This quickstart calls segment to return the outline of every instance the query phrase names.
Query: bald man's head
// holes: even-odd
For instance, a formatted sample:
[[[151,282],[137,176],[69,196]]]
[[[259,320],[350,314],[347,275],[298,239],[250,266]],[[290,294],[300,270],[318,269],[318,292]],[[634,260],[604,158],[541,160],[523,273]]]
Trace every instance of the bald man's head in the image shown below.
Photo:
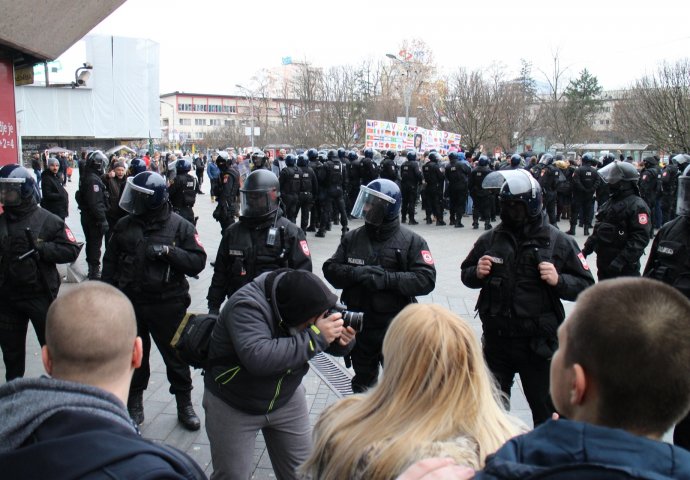
[[[46,322],[46,345],[52,361],[52,377],[96,385],[123,375],[131,370],[132,352],[137,333],[135,314],[131,303],[127,297],[114,287],[101,282],[85,282],[57,298],[48,310]]]

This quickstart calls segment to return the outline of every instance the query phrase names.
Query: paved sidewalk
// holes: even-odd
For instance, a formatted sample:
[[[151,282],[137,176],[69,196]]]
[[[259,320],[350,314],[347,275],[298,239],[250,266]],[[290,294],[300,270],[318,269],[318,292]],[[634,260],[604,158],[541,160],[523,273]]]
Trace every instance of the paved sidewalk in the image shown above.
[[[476,239],[483,230],[472,230],[470,219],[465,218],[465,228],[441,227],[420,224],[413,228],[427,240],[436,263],[437,281],[435,290],[429,295],[419,298],[420,302],[437,303],[445,306],[460,315],[471,324],[479,339],[482,330],[479,319],[474,317],[474,307],[479,291],[466,288],[461,282],[459,267]],[[212,471],[209,444],[204,427],[198,432],[188,432],[177,423],[175,398],[168,392],[168,385],[162,360],[153,343],[151,355],[151,377],[149,387],[145,394],[145,414],[146,420],[141,429],[145,437],[173,445],[189,453],[205,470],[209,476]],[[219,224],[210,216],[216,204],[211,203],[208,179],[201,188],[207,195],[198,195],[195,211],[199,217],[198,230],[210,261],[214,260],[221,236]],[[339,397],[312,371],[304,379],[312,424],[316,421],[320,412]],[[324,238],[315,238],[310,233],[308,239],[313,258],[314,272],[322,277],[322,265],[335,251],[339,241],[339,225]],[[190,279],[192,302],[189,310],[195,312],[206,312],[206,296],[213,270],[209,264],[197,279]],[[275,478],[262,437],[259,433],[256,446],[254,478],[259,479]],[[27,342],[27,376],[37,376],[43,373],[40,351],[34,332],[30,329]],[[531,426],[531,415],[518,379],[514,385],[510,411]],[[79,214],[74,199],[79,174],[75,172],[72,182],[66,185],[71,198],[70,213],[67,222],[77,238],[83,240]],[[199,370],[193,372],[193,387],[192,398],[197,413],[204,421],[204,411],[201,405],[203,390],[203,380]],[[77,263],[82,272],[87,271],[83,251]],[[576,239],[581,247],[584,240],[581,228]],[[61,291],[71,288],[74,284],[63,284]],[[351,228],[362,225],[362,221],[353,221]],[[0,378],[4,378],[4,363],[0,368]],[[571,310],[572,304],[566,302],[566,313]],[[568,229],[564,220],[560,225],[561,229]],[[417,219],[424,218],[420,212]],[[591,264],[596,262],[590,257]]]

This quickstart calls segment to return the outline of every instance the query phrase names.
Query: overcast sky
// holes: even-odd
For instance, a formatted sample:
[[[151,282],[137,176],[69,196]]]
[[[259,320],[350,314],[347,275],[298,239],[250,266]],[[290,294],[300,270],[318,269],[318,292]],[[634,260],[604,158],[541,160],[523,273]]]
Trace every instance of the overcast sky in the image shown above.
[[[234,85],[238,83],[249,86],[250,79],[259,69],[280,66],[282,57],[292,57],[293,61],[307,61],[316,66],[355,65],[368,58],[385,59],[385,53],[397,53],[404,39],[420,38],[429,46],[441,71],[450,72],[460,67],[471,69],[484,68],[495,62],[503,63],[511,76],[518,74],[521,58],[532,61],[534,78],[542,82],[544,72],[551,71],[553,53],[558,52],[562,64],[574,76],[585,67],[596,76],[605,89],[621,88],[643,75],[655,71],[661,61],[671,61],[690,56],[690,30],[686,25],[690,12],[688,0],[656,0],[647,2],[608,0],[579,0],[572,2],[545,0],[515,2],[506,0],[450,1],[431,0],[421,1],[400,0],[386,2],[375,0],[322,1],[302,0],[285,1],[275,0],[128,0],[90,33],[149,38],[160,44],[160,93],[178,90],[199,93],[239,93]]]

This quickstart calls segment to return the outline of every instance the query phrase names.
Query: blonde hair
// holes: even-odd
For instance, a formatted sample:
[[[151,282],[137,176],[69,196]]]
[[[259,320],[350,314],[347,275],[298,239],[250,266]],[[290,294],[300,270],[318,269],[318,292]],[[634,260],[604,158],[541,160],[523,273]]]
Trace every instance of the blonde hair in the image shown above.
[[[395,478],[415,457],[417,452],[434,442],[452,440],[459,436],[470,437],[478,447],[477,466],[483,466],[486,455],[494,452],[507,440],[520,432],[518,426],[503,409],[497,389],[484,362],[479,343],[470,326],[458,316],[444,307],[432,304],[411,304],[401,311],[391,323],[383,343],[384,371],[379,383],[366,393],[341,400],[325,411],[317,422],[314,433],[314,450],[301,471],[314,478],[327,479],[350,478],[365,464],[361,477],[374,479]],[[366,454],[382,443],[386,445],[373,456]]]

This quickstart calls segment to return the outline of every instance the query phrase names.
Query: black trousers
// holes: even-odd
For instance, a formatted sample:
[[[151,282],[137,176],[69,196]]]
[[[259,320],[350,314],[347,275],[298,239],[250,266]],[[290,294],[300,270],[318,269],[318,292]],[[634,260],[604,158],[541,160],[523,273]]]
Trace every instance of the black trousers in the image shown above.
[[[571,227],[576,227],[578,224],[578,217],[584,226],[591,227],[594,214],[594,196],[583,196],[575,195],[572,202],[570,223]]]
[[[491,207],[493,201],[491,196],[481,196],[477,195],[473,197],[473,225],[478,225],[480,218],[484,221],[487,226],[490,223]]]
[[[408,216],[410,220],[414,220],[415,213],[415,209],[417,197],[417,186],[403,184],[401,187],[402,199],[402,217],[404,220]]]
[[[85,251],[87,264],[100,266],[101,256],[101,249],[103,242],[104,235],[99,222],[97,222],[90,217],[82,214],[81,217],[81,223],[85,238]]]
[[[557,193],[554,191],[544,192],[543,200],[544,202],[544,210],[546,211],[549,218],[549,223],[553,225],[557,225],[556,203],[557,205]]]
[[[287,219],[296,224],[296,218],[298,206],[298,198],[297,194],[293,193],[284,193],[280,196],[285,206],[285,215]]]
[[[506,398],[504,399],[506,408],[510,408],[510,396],[515,374],[519,374],[527,401],[531,410],[535,427],[549,419],[555,410],[551,401],[549,392],[551,359],[537,354],[533,348],[533,337],[503,337],[484,335],[482,340],[485,359],[490,370],[494,376]]]
[[[144,354],[141,367],[135,370],[129,393],[142,391],[147,388],[150,376],[150,368],[149,359],[151,347],[151,336],[156,344],[165,364],[167,376],[170,386],[169,392],[173,394],[192,390],[190,367],[179,359],[170,344],[179,324],[185,315],[189,300],[189,296],[178,299],[171,299],[164,303],[141,304],[133,303],[137,322],[138,335],[142,338]]]
[[[345,207],[344,199],[342,193],[338,195],[332,195],[330,194],[322,200],[321,211],[320,231],[325,231],[329,223],[335,216],[336,211],[340,213],[340,223],[342,228],[346,228],[348,224],[347,213]]]
[[[7,381],[24,376],[25,370],[26,344],[26,338],[28,327],[28,322],[31,321],[41,346],[45,345],[45,328],[47,311],[51,303],[47,296],[44,296],[21,300],[0,299],[0,344],[6,371],[5,377]]]
[[[200,188],[203,182],[204,176],[204,169],[202,168],[197,168],[196,171],[196,176],[198,181],[198,185],[197,188],[199,192],[200,190]]]
[[[432,214],[436,217],[437,221],[443,221],[442,194],[442,190],[437,187],[431,187],[427,185],[425,190],[426,200],[426,218],[430,219]]]
[[[462,224],[462,218],[465,212],[467,201],[468,193],[467,189],[463,189],[449,188],[449,199],[450,209],[451,215],[453,215],[455,219],[455,224],[458,225]]]
[[[383,365],[382,346],[386,331],[385,327],[381,328],[371,327],[367,326],[363,331],[357,333],[357,341],[351,353],[352,365],[356,374],[351,381],[352,389],[354,393],[360,393],[375,385],[378,379],[379,367]]]
[[[313,208],[314,200],[313,195],[310,193],[303,192],[298,195],[298,205],[297,210],[295,213],[295,220],[298,213],[301,212],[300,225],[302,230],[306,232],[309,224],[310,216]],[[314,220],[312,217],[312,223]]]

